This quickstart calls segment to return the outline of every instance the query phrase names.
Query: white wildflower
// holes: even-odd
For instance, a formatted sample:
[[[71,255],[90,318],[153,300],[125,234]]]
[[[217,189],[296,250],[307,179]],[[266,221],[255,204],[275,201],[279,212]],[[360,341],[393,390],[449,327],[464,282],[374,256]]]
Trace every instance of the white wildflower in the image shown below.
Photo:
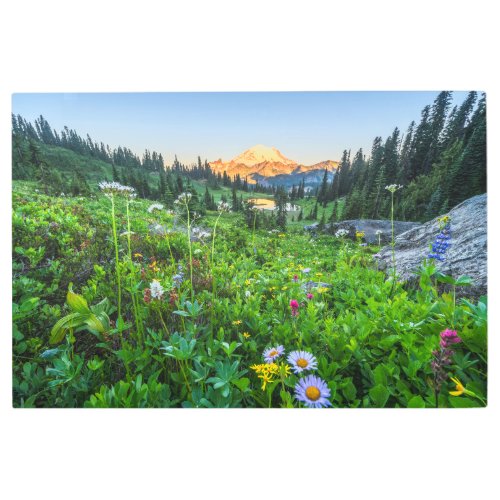
[[[246,291],[245,292],[245,297],[248,298],[251,296],[251,292],[248,290]]]
[[[154,279],[153,280],[150,284],[151,296],[154,299],[161,299],[164,293],[164,289],[158,280]]]
[[[136,194],[135,193],[135,189],[129,186],[125,186],[115,181],[111,182],[105,181],[101,181],[98,185],[101,190],[107,195],[119,195],[131,198],[135,198]]]
[[[378,229],[380,230],[378,230],[374,233],[377,235],[381,235],[383,233],[382,230]]]
[[[386,188],[385,189],[393,193],[398,190],[404,187],[401,185],[396,184],[392,184],[384,187]]]
[[[163,210],[164,207],[165,206],[159,203],[155,203],[150,206],[147,211],[149,212],[147,213],[154,213],[152,212],[156,210],[160,211]]]
[[[336,231],[335,236],[337,238],[339,238],[347,236],[349,233],[349,231],[345,229],[340,229]]]
[[[230,206],[228,203],[221,201],[220,201],[217,206],[217,210],[220,212],[229,212],[230,208]]]
[[[174,203],[178,204],[182,203],[183,204],[188,204],[190,201],[192,197],[192,194],[188,192],[183,192],[185,193],[181,193],[178,197],[174,202]]]

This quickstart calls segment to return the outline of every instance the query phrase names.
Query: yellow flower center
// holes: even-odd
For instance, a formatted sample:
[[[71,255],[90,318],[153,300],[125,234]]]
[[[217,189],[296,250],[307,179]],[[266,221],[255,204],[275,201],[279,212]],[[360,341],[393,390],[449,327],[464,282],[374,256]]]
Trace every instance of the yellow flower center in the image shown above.
[[[273,357],[278,355],[278,351],[276,350],[272,350],[269,354],[270,357]]]
[[[301,368],[306,368],[308,365],[308,361],[303,358],[299,358],[296,362],[297,365]]]
[[[308,399],[314,401],[318,400],[320,396],[320,392],[318,388],[314,386],[311,386],[306,389],[305,393]]]

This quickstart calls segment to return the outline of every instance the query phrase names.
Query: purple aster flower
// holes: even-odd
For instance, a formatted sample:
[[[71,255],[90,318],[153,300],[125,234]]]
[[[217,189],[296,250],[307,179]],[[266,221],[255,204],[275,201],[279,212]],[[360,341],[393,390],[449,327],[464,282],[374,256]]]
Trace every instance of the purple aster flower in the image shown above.
[[[330,397],[330,391],[325,381],[318,377],[313,375],[309,375],[299,380],[295,387],[295,398],[299,401],[303,402],[307,407],[314,408],[319,408],[328,406],[332,406],[330,402],[327,398]]]
[[[275,359],[283,355],[285,350],[284,349],[283,345],[278,345],[278,346],[265,349],[263,353],[263,356],[266,363],[273,363]]]
[[[287,360],[292,366],[294,372],[298,374],[306,370],[315,370],[317,367],[317,361],[315,357],[311,353],[304,351],[293,351],[288,355]]]

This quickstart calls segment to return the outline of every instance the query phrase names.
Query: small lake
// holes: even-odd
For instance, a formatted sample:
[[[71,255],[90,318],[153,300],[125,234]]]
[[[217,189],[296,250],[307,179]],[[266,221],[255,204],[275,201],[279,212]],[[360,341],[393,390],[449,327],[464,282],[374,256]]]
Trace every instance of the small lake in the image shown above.
[[[248,199],[249,202],[253,202],[256,208],[262,210],[274,210],[276,206],[274,199],[255,198],[253,199]],[[291,203],[287,203],[286,210],[290,212],[299,211],[300,207]]]

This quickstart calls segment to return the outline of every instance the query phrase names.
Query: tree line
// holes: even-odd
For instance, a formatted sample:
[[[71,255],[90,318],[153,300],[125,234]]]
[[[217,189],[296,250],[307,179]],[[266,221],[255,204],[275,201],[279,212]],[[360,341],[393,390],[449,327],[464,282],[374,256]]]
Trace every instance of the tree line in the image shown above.
[[[339,214],[335,209],[339,197],[345,197],[345,207],[341,215],[342,219],[367,218],[377,219],[388,217],[390,199],[385,191],[385,185],[400,184],[405,188],[398,191],[395,198],[395,216],[402,220],[428,220],[447,211],[469,197],[486,192],[486,95],[471,91],[461,105],[449,109],[453,92],[445,91],[439,93],[432,105],[425,106],[421,113],[420,123],[412,121],[404,135],[397,127],[384,141],[380,136],[374,138],[369,159],[360,148],[351,159],[351,151],[344,150],[337,172],[332,181],[328,182],[326,172],[317,192],[317,202],[325,207],[328,202],[335,202],[331,220],[338,220]]]

